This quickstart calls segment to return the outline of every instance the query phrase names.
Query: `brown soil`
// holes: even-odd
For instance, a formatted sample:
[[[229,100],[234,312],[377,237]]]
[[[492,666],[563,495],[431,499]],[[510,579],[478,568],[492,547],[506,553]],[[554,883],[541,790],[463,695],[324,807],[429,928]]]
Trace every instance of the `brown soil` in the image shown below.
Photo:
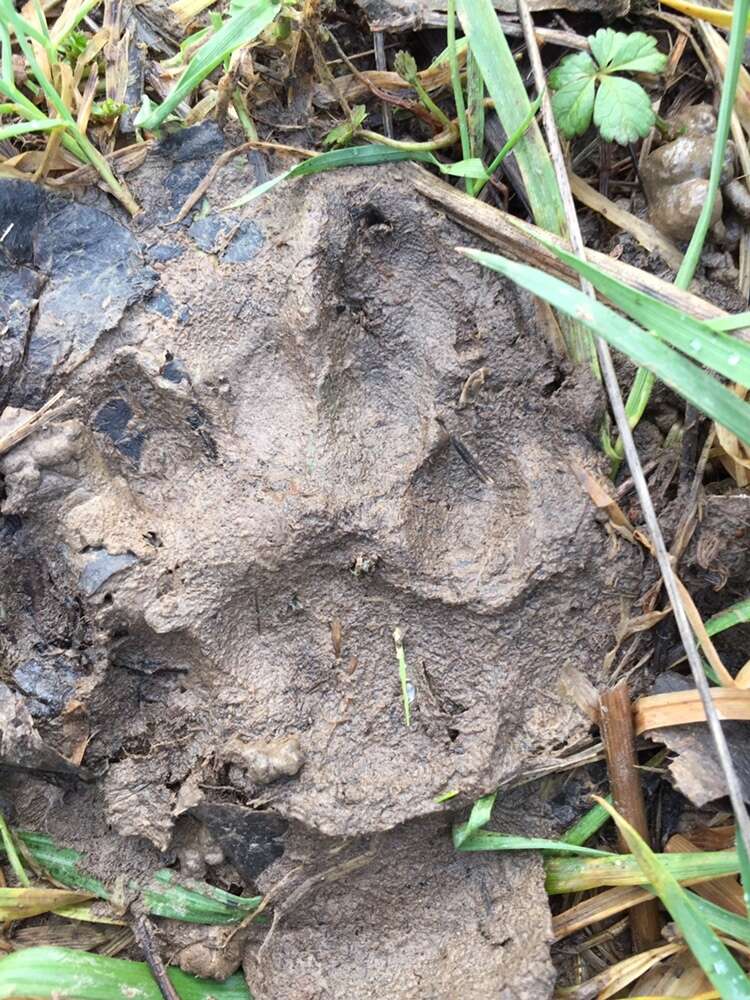
[[[7,778],[20,822],[87,851],[89,867],[103,878],[173,862],[215,803],[241,803],[291,821],[284,856],[260,877],[267,890],[295,863],[324,869],[321,854],[355,836],[376,853],[366,866],[330,885],[327,879],[283,913],[265,950],[255,938],[244,960],[255,997],[542,998],[552,992],[548,915],[538,860],[455,854],[449,840],[450,815],[486,792],[519,780],[587,733],[587,723],[557,692],[562,666],[575,666],[594,681],[638,569],[634,553],[613,550],[574,471],[597,468],[595,389],[565,378],[537,332],[530,303],[507,284],[456,254],[455,245],[477,243],[413,193],[407,174],[393,167],[336,172],[284,187],[252,204],[242,217],[213,211],[253,182],[245,159],[226,166],[203,211],[175,227],[170,220],[222,146],[212,125],[168,139],[128,181],[146,213],[129,230],[102,200],[81,208],[35,190],[33,215],[14,202],[29,239],[5,251],[0,290],[22,284],[31,305],[17,313],[16,349],[6,363],[6,395],[32,409],[59,386],[67,392],[68,412],[4,457],[2,673],[25,693],[47,741],[65,750],[64,704],[72,697],[84,702],[92,738],[84,758],[94,783],[65,790],[36,780]],[[392,632],[402,628],[413,694],[411,726],[405,725]],[[475,400],[457,408],[466,378],[483,366],[490,371]],[[217,881],[232,877],[226,865],[210,870]],[[460,794],[443,805],[434,799],[450,789]]]

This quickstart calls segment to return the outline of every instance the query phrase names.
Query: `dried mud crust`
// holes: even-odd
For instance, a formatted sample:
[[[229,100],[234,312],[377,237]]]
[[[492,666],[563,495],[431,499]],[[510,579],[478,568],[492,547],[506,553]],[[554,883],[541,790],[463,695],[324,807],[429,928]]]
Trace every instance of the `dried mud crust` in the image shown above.
[[[414,194],[406,173],[393,167],[335,172],[280,189],[255,203],[244,217],[213,212],[253,180],[243,162],[227,166],[202,210],[175,227],[175,211],[223,147],[217,130],[203,126],[167,140],[128,181],[145,213],[130,225],[102,202],[88,206],[78,246],[73,207],[47,195],[24,221],[32,233],[13,258],[0,260],[0,290],[21,287],[27,297],[13,315],[16,340],[3,389],[21,408],[65,387],[68,412],[3,458],[3,675],[26,694],[49,742],[65,750],[65,725],[55,717],[70,696],[83,700],[93,735],[84,763],[99,779],[49,808],[34,781],[26,783],[18,801],[21,822],[30,817],[65,842],[87,847],[86,823],[113,827],[105,850],[93,844],[88,861],[101,877],[114,876],[112,842],[126,836],[128,865],[137,865],[137,836],[162,849],[216,799],[259,805],[330,838],[369,835],[461,805],[521,775],[582,734],[587,725],[556,691],[562,665],[575,665],[595,681],[625,594],[635,589],[636,557],[623,548],[615,556],[573,469],[597,467],[595,389],[562,376],[535,330],[531,305],[509,285],[455,253],[455,246],[475,242]],[[368,996],[365,969],[359,991],[335,974],[338,940],[324,961],[324,936],[314,944],[327,983],[307,993],[275,991],[261,966],[256,996]],[[433,892],[442,892],[441,873],[454,854],[444,833],[412,841]],[[535,900],[528,950],[546,955],[547,932],[536,862],[514,862]],[[411,726],[405,726],[392,631],[402,628],[414,695]],[[36,229],[62,211],[72,216],[59,252],[39,257]],[[420,993],[382,983],[390,996],[455,997],[464,966],[454,963],[454,979]],[[475,401],[457,409],[464,381],[482,366],[490,371]],[[76,298],[75,270],[88,255],[96,259],[98,279]],[[282,922],[265,958],[279,974],[287,933]],[[505,997],[546,996],[508,972]],[[481,478],[450,443],[446,431],[474,454],[491,481]],[[517,921],[511,874],[500,912]],[[480,894],[457,894],[479,922]],[[475,857],[450,869],[471,880]],[[402,851],[398,831],[386,835],[387,851]],[[77,334],[75,311],[97,319]],[[434,800],[448,789],[460,792],[447,808]],[[147,869],[158,857],[150,844],[142,855]],[[414,920],[428,902],[416,893]],[[482,988],[499,982],[495,965]]]
[[[452,848],[449,826],[438,818],[409,824],[378,838],[367,866],[334,882],[315,886],[303,904],[294,906],[260,950],[255,942],[246,949],[243,966],[256,997],[310,1000],[333,997],[361,1000],[396,997],[405,1000],[422,1000],[493,997],[499,1000],[544,1000],[552,995],[556,975],[548,954],[551,926],[540,859],[458,854]],[[286,855],[263,880],[267,889],[303,859],[326,857],[326,840],[295,828],[290,835]]]

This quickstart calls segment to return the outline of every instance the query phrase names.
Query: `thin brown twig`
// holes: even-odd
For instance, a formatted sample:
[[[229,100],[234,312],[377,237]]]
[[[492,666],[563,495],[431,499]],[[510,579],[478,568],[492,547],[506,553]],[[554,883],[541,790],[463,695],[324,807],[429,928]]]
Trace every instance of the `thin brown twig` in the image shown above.
[[[379,71],[383,71],[387,70],[387,64],[383,31],[373,31],[373,43],[376,67]],[[389,138],[393,138],[393,126],[391,109],[388,102],[382,101],[382,106],[383,124],[385,135]]]
[[[435,132],[444,129],[444,123],[439,121],[425,108],[418,102],[399,97],[383,90],[371,81],[368,76],[353,64],[340,45],[337,39],[331,33],[330,37],[334,46],[354,77],[374,95],[380,99],[383,103],[403,108],[426,122]]]
[[[211,186],[222,167],[236,156],[254,149],[262,148],[289,155],[294,155],[309,159],[317,154],[313,151],[297,147],[255,140],[250,140],[235,148],[224,152],[217,159],[204,177],[183,203],[171,224],[180,223],[204,195]]]
[[[132,928],[135,939],[142,951],[153,976],[158,986],[164,1000],[180,1000],[179,995],[168,977],[166,968],[157,947],[153,925],[146,915],[140,914],[135,920]]]

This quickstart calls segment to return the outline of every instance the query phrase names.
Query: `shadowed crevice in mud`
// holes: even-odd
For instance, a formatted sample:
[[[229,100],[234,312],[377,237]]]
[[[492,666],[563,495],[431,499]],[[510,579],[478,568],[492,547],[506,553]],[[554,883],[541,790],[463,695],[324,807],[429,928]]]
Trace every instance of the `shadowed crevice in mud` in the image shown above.
[[[93,792],[72,793],[48,822],[60,839],[85,841],[87,814],[98,809],[112,825],[111,840],[169,850],[195,814],[205,821],[213,805],[261,808],[313,831],[288,840],[314,862],[315,838],[383,835],[381,864],[340,890],[373,916],[358,945],[345,934],[339,896],[306,899],[253,966],[251,982],[257,998],[295,994],[308,946],[318,962],[321,997],[370,997],[370,977],[391,998],[425,995],[403,972],[420,946],[439,968],[431,997],[479,996],[522,959],[523,948],[502,944],[482,921],[520,921],[512,894],[528,899],[528,968],[543,970],[512,995],[537,999],[548,989],[546,906],[536,862],[492,863],[454,856],[437,796],[455,789],[450,809],[514,779],[584,733],[587,725],[556,693],[561,666],[576,665],[595,681],[637,563],[622,551],[615,563],[573,467],[596,468],[596,400],[577,408],[582,386],[564,379],[533,327],[533,309],[512,288],[453,252],[468,236],[415,196],[405,172],[387,167],[325,175],[255,203],[247,219],[207,242],[193,227],[215,209],[216,194],[180,227],[165,225],[216,154],[217,135],[210,128],[169,139],[128,181],[146,211],[131,231],[97,210],[39,196],[39,259],[48,266],[27,368],[14,390],[30,401],[47,381],[66,388],[69,410],[2,460],[5,518],[19,518],[41,580],[54,579],[58,613],[46,619],[23,600],[24,576],[9,552],[0,552],[15,640],[3,649],[11,671],[35,655],[58,656],[60,633],[72,628],[60,608],[80,609],[67,657],[93,733],[85,763],[100,777]],[[391,854],[403,883],[380,973],[355,962],[347,980],[335,975],[338,948],[372,951],[386,896],[376,888]],[[114,299],[83,327],[58,302],[74,277],[78,288],[106,287]],[[258,747],[298,747],[295,767],[252,768],[226,749],[235,740]],[[413,698],[411,726],[405,726],[392,632],[403,629]],[[221,201],[239,194],[251,179],[248,165],[222,174]],[[84,274],[99,236],[108,225],[114,253]],[[462,388],[476,370],[487,369],[482,386],[459,408]],[[20,803],[33,817],[41,791],[32,783]],[[98,839],[90,857],[95,868],[112,864]],[[22,280],[29,250],[7,269]],[[62,740],[62,723],[47,722],[49,739]],[[67,374],[54,366],[91,353]],[[51,225],[62,214],[70,218],[63,234]],[[445,916],[450,892],[457,901],[455,915]],[[265,877],[283,874],[286,856]]]

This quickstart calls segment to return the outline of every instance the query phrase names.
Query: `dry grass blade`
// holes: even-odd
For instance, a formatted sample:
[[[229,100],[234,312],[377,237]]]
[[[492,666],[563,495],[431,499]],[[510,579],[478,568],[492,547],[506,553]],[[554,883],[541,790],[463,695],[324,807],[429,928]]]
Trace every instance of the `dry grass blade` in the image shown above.
[[[677,585],[689,620],[702,649],[721,684],[725,687],[735,687],[735,681],[724,665],[704,625],[700,614],[689,593],[680,580],[676,578]]]
[[[93,10],[100,5],[101,0],[67,0],[56,18],[53,26],[50,31],[50,38],[55,46],[59,45],[68,33],[73,29]]]
[[[636,832],[612,807],[600,800],[610,814],[627,841],[645,876],[673,918],[692,954],[712,984],[726,1000],[750,1000],[750,980],[724,943],[715,933],[688,894],[680,885],[666,863],[669,855],[660,856],[653,853]]]
[[[685,950],[685,945],[681,941],[658,946],[650,950],[633,955],[605,969],[592,978],[576,986],[559,990],[558,995],[569,1000],[608,1000],[632,983],[655,965],[668,957]]]
[[[564,911],[552,917],[553,938],[557,941],[591,925],[602,921],[654,897],[649,890],[631,886],[617,886],[603,891],[585,899]]]
[[[215,3],[215,0],[177,0],[168,7],[178,18],[186,24],[195,19],[202,12]]]
[[[12,921],[23,920],[65,907],[82,903],[94,898],[91,894],[67,890],[26,887],[19,888],[0,888],[0,921]]]
[[[0,438],[0,455],[4,454],[19,443],[36,430],[44,426],[51,416],[51,412],[64,395],[61,389],[55,394],[35,413],[23,420]]]
[[[694,637],[682,600],[669,553],[665,543],[634,440],[629,417],[621,393],[609,347],[600,328],[595,341],[600,366],[624,451],[678,629],[724,774],[738,829],[738,851],[742,866],[745,891],[750,893],[750,822],[740,782],[715,708]],[[678,277],[678,284],[687,284],[695,269],[708,228],[714,194],[718,187],[720,170],[729,126],[727,111],[731,109],[750,5],[750,0],[737,0],[733,12],[727,75],[723,89],[712,158],[708,198],[697,223]],[[585,263],[586,255],[549,96],[545,87],[544,71],[526,0],[518,0],[518,7],[537,89],[543,96],[543,117],[552,159],[565,211],[574,253]],[[581,288],[589,298],[592,310],[596,299],[591,283],[582,279]],[[644,844],[644,856],[649,853]]]
[[[705,21],[726,29],[731,28],[732,16],[731,11],[717,9],[684,0],[662,0],[665,5],[683,14],[695,19]]]
[[[699,22],[698,29],[709,51],[716,63],[722,76],[726,71],[729,48],[726,41],[709,23]],[[739,79],[735,96],[734,111],[746,130],[750,131],[750,74],[743,65],[739,71]]]
[[[689,954],[679,953],[650,970],[632,987],[631,996],[637,996],[644,1000],[668,1000],[673,997],[683,997],[692,1000],[709,1000],[719,998],[719,994],[710,988],[710,984],[699,966]]]
[[[740,487],[750,486],[750,448],[734,434],[720,424],[716,424],[715,427],[718,444],[718,457],[725,469]],[[746,399],[747,391],[743,386],[733,385],[733,391],[742,399]]]
[[[705,709],[699,692],[694,689],[685,691],[671,692],[647,696],[637,699],[634,705],[634,722],[636,734],[639,735],[647,731],[669,726],[688,724],[706,721]],[[734,688],[710,688],[710,695],[718,716],[725,721],[750,721],[750,690]]]

